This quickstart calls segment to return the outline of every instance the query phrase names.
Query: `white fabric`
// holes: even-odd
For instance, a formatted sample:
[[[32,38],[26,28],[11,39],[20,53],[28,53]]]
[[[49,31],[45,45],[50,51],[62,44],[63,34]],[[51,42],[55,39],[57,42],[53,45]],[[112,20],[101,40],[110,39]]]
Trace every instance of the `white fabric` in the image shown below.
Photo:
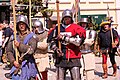
[[[2,35],[2,31],[0,31],[0,46],[2,46],[2,40],[3,42]]]
[[[48,47],[48,45],[46,41],[48,40],[44,39],[43,42],[38,42],[37,44],[37,48],[41,50],[46,50]]]

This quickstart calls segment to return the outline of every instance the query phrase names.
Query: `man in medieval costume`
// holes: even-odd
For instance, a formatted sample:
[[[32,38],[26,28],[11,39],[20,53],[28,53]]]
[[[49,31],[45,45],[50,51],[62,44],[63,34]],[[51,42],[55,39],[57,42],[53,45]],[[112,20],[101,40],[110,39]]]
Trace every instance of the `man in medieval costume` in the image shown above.
[[[48,31],[46,31],[43,27],[43,25],[41,21],[37,20],[33,23],[33,32],[36,34],[37,38],[36,39],[38,43],[37,44],[37,49],[34,56],[35,58],[36,63],[38,67],[38,69],[40,73],[41,74],[42,74],[41,78],[43,79],[41,80],[47,80],[48,79],[47,74],[48,70],[47,69],[49,66],[49,61],[48,50],[48,46],[47,41]]]
[[[11,36],[10,40],[9,41],[6,51],[8,59],[9,59],[11,64],[13,64],[13,66],[10,72],[11,73],[4,75],[8,78],[10,78],[11,75],[12,77],[12,79],[15,80],[35,80],[36,76],[37,72],[38,74],[35,63],[35,59],[34,59],[33,55],[36,49],[37,45],[37,41],[35,35],[34,37],[34,33],[29,31],[29,29],[28,20],[26,16],[20,15],[19,17],[18,15],[16,29],[17,30],[17,34],[16,39],[18,40],[14,40],[14,36]],[[15,55],[16,55],[14,48],[16,47],[19,53],[19,57],[20,56],[18,63],[15,59]]]
[[[63,24],[60,24],[60,34],[58,34],[58,29],[59,29],[57,25],[49,34],[48,37],[48,41],[50,44],[50,48],[55,51],[56,55],[56,60],[55,64],[57,71],[57,80],[65,80],[66,72],[68,70],[70,71],[71,77],[72,80],[81,80],[80,75],[80,71],[81,65],[80,61],[81,55],[79,48],[81,46],[85,39],[86,35],[86,31],[82,27],[78,25],[73,23],[72,13],[71,10],[67,9],[65,10],[64,10],[62,14],[62,18],[61,23]],[[59,45],[58,44],[60,40],[61,49],[59,49]]]
[[[103,71],[104,73],[102,77],[103,79],[108,77],[107,61],[107,53],[109,55],[111,64],[112,64],[113,70],[113,74],[111,74],[115,77],[117,73],[117,66],[115,60],[115,53],[117,50],[117,46],[119,42],[119,39],[117,31],[111,28],[111,22],[109,21],[104,21],[100,24],[101,28],[101,29],[99,33],[98,34],[98,39],[99,49],[102,54],[102,63]]]
[[[95,67],[95,55],[94,55],[92,47],[95,42],[96,35],[96,31],[89,28],[93,26],[87,26],[91,23],[90,22],[88,18],[81,18],[79,22],[78,23],[79,25],[85,29],[86,29],[86,38],[83,44],[80,49],[80,51],[82,54],[81,62],[82,61],[83,62],[81,70],[83,72],[81,72],[83,79],[85,75],[86,76],[86,80],[93,80],[95,77],[94,73]],[[91,61],[91,63],[88,62]]]

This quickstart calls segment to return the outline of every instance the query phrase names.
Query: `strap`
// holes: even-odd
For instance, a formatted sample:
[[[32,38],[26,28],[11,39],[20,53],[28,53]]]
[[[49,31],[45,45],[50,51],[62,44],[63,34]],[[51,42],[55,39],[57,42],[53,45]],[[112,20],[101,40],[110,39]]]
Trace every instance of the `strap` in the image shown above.
[[[23,42],[23,44],[27,44],[29,41],[33,36],[34,35],[36,35],[32,32],[26,36]],[[16,38],[19,43],[20,41],[20,40],[17,34],[17,38]],[[14,35],[11,36],[12,40],[14,40]]]
[[[23,44],[27,44],[29,40],[34,36],[32,35],[36,35],[32,32],[26,36],[23,42]]]

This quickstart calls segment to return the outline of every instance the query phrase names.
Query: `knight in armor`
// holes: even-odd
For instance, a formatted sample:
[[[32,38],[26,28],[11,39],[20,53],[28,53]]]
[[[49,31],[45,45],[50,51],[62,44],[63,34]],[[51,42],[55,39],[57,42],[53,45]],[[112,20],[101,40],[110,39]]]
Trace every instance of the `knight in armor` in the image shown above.
[[[47,74],[48,70],[47,69],[49,66],[49,61],[48,50],[48,46],[47,41],[48,31],[46,31],[43,27],[43,25],[41,21],[37,20],[33,23],[33,32],[36,34],[37,38],[36,39],[38,43],[37,44],[37,49],[34,56],[35,58],[35,60],[37,64],[39,72],[43,75],[41,77],[42,79],[43,80],[47,80]]]
[[[58,34],[58,29],[59,29],[57,25],[49,34],[48,37],[48,41],[50,45],[50,48],[55,52],[56,56],[56,60],[55,64],[57,72],[57,80],[65,80],[66,72],[68,69],[70,72],[71,76],[71,80],[81,80],[80,74],[81,62],[80,63],[81,54],[79,48],[81,46],[85,39],[86,35],[86,31],[82,27],[78,25],[73,23],[72,14],[71,10],[68,9],[64,10],[62,14],[62,18],[60,26],[60,34]],[[58,45],[58,44],[60,40],[60,45]],[[59,48],[61,45],[61,49]]]
[[[78,21],[78,23],[79,25],[85,29],[86,29],[86,38],[82,46],[81,47],[80,52],[82,53],[82,57],[81,61],[83,62],[82,66],[81,70],[82,68],[81,72],[82,70],[81,75],[82,73],[82,77],[86,76],[86,80],[93,80],[95,76],[94,74],[95,66],[95,55],[93,53],[93,49],[91,48],[92,46],[95,42],[96,35],[96,31],[91,29],[90,29],[88,25],[89,25],[89,19],[87,18],[81,18],[79,23]],[[93,62],[90,64],[89,61]]]
[[[35,59],[34,59],[33,55],[36,49],[37,45],[37,41],[34,33],[29,31],[29,29],[28,20],[26,16],[20,15],[19,17],[18,15],[16,29],[17,30],[17,34],[16,39],[18,40],[14,40],[14,35],[11,36],[6,50],[7,56],[11,64],[13,64],[13,66],[8,76],[8,74],[4,75],[8,78],[10,78],[11,75],[12,80],[35,80],[36,76],[37,72],[38,74],[35,63]],[[16,47],[19,53],[19,59],[18,63],[15,59],[15,55],[16,55],[14,48],[15,47]]]
[[[117,67],[115,59],[115,54],[117,46],[119,42],[119,39],[117,31],[111,28],[111,22],[109,21],[104,21],[100,24],[101,28],[101,29],[99,33],[98,34],[98,41],[100,53],[102,53],[102,65],[104,74],[103,74],[102,78],[107,78],[108,76],[107,61],[107,55],[109,55],[111,64],[112,64],[113,70],[113,74],[112,74],[115,78],[117,71]]]

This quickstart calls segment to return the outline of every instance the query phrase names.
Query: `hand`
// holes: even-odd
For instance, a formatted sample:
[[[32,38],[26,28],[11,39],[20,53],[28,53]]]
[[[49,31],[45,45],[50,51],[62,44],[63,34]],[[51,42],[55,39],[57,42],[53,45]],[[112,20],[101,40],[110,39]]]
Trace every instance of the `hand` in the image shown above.
[[[3,48],[6,46],[3,44],[2,47]]]
[[[20,66],[18,62],[16,61],[14,61],[14,66],[17,68]]]
[[[57,51],[59,57],[62,56],[63,56],[63,54],[61,50],[59,49],[55,50]]]
[[[17,47],[19,47],[20,43],[18,41],[14,40],[14,45]]]
[[[116,43],[112,43],[112,48],[116,48],[116,46],[117,48]]]
[[[59,34],[57,37],[58,40],[62,40],[63,36],[64,35]]]

